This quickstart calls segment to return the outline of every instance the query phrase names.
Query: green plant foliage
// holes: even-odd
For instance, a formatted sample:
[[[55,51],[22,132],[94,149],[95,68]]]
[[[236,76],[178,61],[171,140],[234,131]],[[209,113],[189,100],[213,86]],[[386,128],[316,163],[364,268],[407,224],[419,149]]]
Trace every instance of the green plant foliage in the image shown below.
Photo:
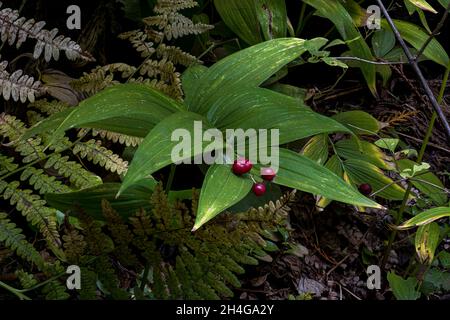
[[[172,152],[178,143],[171,140],[173,130],[182,128],[194,134],[195,121],[201,121],[205,127],[213,127],[203,118],[203,114],[218,127],[235,128],[280,129],[280,143],[288,143],[316,133],[339,131],[350,131],[337,122],[319,115],[305,108],[300,110],[295,99],[257,87],[282,66],[306,50],[316,50],[325,44],[322,38],[309,41],[297,39],[275,39],[241,51],[223,60],[207,70],[203,70],[195,88],[188,85],[196,93],[189,93],[184,105],[180,105],[166,97],[142,86],[132,85],[117,86],[92,98],[92,102],[88,99],[79,107],[70,112],[56,115],[33,129],[30,133],[36,133],[57,127],[59,132],[74,127],[101,121],[107,122],[122,112],[122,117],[137,117],[142,111],[150,121],[150,125],[155,121],[153,109],[144,111],[154,100],[157,105],[168,107],[163,103],[168,101],[179,109],[190,110],[191,112],[181,111],[173,113],[156,124],[141,144],[136,153],[125,178],[119,194],[148,175],[172,163]],[[300,156],[293,156],[287,151],[282,153],[280,178],[274,182],[317,194],[327,195],[331,198],[356,205],[378,207],[373,201],[368,200],[326,169]],[[131,90],[139,94],[134,97],[142,105],[141,109],[129,108],[125,111],[116,109],[109,104],[105,106],[105,96],[108,101],[121,93],[121,100],[126,94],[131,95]],[[195,229],[201,226],[200,222],[206,221],[245,196],[244,194],[230,202],[224,195],[220,199],[224,204],[201,208]],[[219,103],[225,98],[229,103],[230,98],[226,93],[232,96],[236,91],[238,99],[234,105],[242,112],[247,114],[233,121],[234,109]],[[324,178],[319,180],[311,174],[307,183],[298,179],[295,174],[303,176],[306,168],[319,175]],[[191,144],[188,158],[197,156],[203,149]],[[279,113],[278,123],[272,121],[274,109]],[[262,104],[256,104],[259,95],[264,99]],[[201,197],[206,197],[206,182]],[[142,95],[149,96],[148,101],[142,99]],[[200,97],[193,102],[188,97]],[[156,116],[160,118],[161,114],[156,108]],[[292,130],[295,125],[304,129]],[[245,83],[245,92],[241,87]],[[284,100],[286,104],[278,104]],[[250,99],[249,92],[253,94]]]

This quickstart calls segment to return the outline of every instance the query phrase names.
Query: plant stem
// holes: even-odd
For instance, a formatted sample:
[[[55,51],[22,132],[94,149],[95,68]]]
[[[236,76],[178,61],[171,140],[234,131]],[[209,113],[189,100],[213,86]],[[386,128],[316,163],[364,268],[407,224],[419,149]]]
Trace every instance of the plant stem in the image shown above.
[[[22,293],[18,290],[12,287],[1,281],[0,282],[0,287],[1,287],[12,293],[18,297],[19,299],[24,300],[31,300],[30,298]]]
[[[430,120],[428,129],[422,143],[421,148],[418,155],[417,163],[421,163],[425,154],[426,149],[431,137],[434,126],[438,116],[436,111],[434,111]],[[405,211],[408,200],[412,187],[411,181],[409,182],[400,208],[396,215],[395,220],[395,224],[398,225],[402,220],[404,211]],[[437,101],[440,105],[443,100],[446,87],[449,78],[450,70],[450,63],[449,61],[446,71],[444,75],[439,94]],[[381,266],[384,268],[390,253],[392,246],[397,234],[397,230],[394,229],[391,233],[389,238],[387,247],[382,260]]]
[[[173,182],[175,176],[176,166],[175,164],[172,164],[170,169],[170,173],[168,179],[165,190],[166,194],[168,195],[171,189]]]
[[[305,15],[307,4],[304,2],[303,1],[300,14],[299,19],[295,33],[297,37],[300,35],[303,29],[304,23]]]

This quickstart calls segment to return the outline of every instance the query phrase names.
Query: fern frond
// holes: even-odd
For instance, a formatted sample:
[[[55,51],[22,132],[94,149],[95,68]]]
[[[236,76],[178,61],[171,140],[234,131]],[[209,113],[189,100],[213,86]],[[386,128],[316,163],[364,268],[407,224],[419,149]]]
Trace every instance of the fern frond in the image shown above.
[[[45,296],[46,300],[66,300],[71,297],[70,296],[67,292],[67,287],[59,282],[58,280],[53,280],[48,283],[42,288],[42,292]]]
[[[196,57],[190,54],[185,52],[179,48],[175,46],[167,46],[164,44],[160,44],[156,51],[158,58],[165,60],[170,61],[174,64],[179,64],[188,67],[195,63],[202,63]]]
[[[142,58],[147,58],[151,56],[155,53],[154,42],[148,41],[148,34],[142,31],[138,30],[133,30],[135,31],[130,31],[119,35],[119,39],[128,40],[136,50],[140,54]]]
[[[22,288],[26,289],[34,287],[38,282],[34,275],[28,273],[23,270],[17,270],[15,273],[17,276],[21,284]]]
[[[41,169],[37,169],[33,167],[27,167],[22,173],[20,177],[21,181],[28,181],[30,185],[32,185],[36,191],[37,191],[41,194],[52,193],[68,193],[72,191],[70,188],[65,185],[60,181],[56,180],[55,176],[49,176]]]
[[[119,143],[128,147],[130,146],[134,147],[139,145],[143,140],[143,138],[126,135],[114,132],[103,130],[92,130],[92,134],[95,138],[95,136],[99,136],[104,139],[107,139],[115,143]]]
[[[194,8],[194,7],[198,6],[198,2],[191,0],[159,0],[156,5],[154,9],[155,13],[166,14],[176,12],[186,9]]]
[[[7,247],[16,252],[17,255],[26,260],[34,264],[41,270],[43,270],[45,265],[45,261],[37,250],[35,249],[33,245],[26,240],[23,234],[21,229],[17,228],[15,224],[11,222],[6,213],[0,212],[0,242],[4,243]]]
[[[63,242],[64,251],[65,255],[70,263],[78,264],[80,261],[85,251],[87,245],[82,234],[75,229],[69,231],[64,235],[62,236]]]
[[[12,116],[2,113],[0,116],[0,135],[6,137],[10,140],[10,145],[14,146],[16,151],[20,153],[23,158],[23,163],[28,163],[45,157],[44,149],[41,143],[41,138],[31,138],[25,141],[20,139],[25,132],[26,128],[25,124],[21,121]]]
[[[0,176],[8,173],[12,172],[18,168],[18,164],[14,163],[14,158],[10,157],[4,156],[0,154]]]
[[[44,29],[45,22],[41,21],[37,22],[33,19],[28,19],[21,17],[18,11],[10,8],[5,8],[0,11],[0,30],[2,42],[7,42],[10,46],[15,44],[18,49],[28,38],[36,40],[33,56],[37,60],[44,52],[44,58],[48,63],[52,58],[58,61],[60,51],[64,51],[68,60],[82,59],[86,61],[94,61],[93,57],[88,53],[83,51],[79,45],[68,37],[62,35],[58,35],[58,29],[54,28],[51,31]]]
[[[2,95],[4,99],[8,101],[11,97],[16,102],[20,100],[23,104],[28,100],[34,103],[35,98],[39,96],[45,92],[45,88],[42,86],[40,81],[35,81],[33,77],[23,73],[23,70],[17,70],[10,74],[6,69],[8,65],[8,61],[4,61],[0,63],[0,95]]]
[[[101,145],[101,141],[91,140],[89,141],[76,143],[73,149],[73,153],[87,159],[95,164],[98,164],[108,170],[112,172],[116,172],[120,175],[125,173],[128,169],[128,162],[123,160],[119,156],[115,154],[110,150],[106,148]]]
[[[65,110],[70,107],[68,104],[57,100],[48,101],[47,99],[40,99],[28,105],[28,108],[33,108],[39,110],[40,112],[45,114],[49,116],[60,112]]]
[[[128,266],[134,266],[138,265],[138,258],[134,255],[130,249],[130,246],[133,238],[131,232],[127,226],[119,215],[106,200],[102,200],[102,210],[103,214],[106,219],[108,228],[110,231],[112,237],[116,244],[114,251],[115,255],[123,265]]]
[[[45,206],[46,205],[46,201],[42,199],[37,195],[32,193],[32,191],[27,189],[24,190],[19,188],[20,183],[16,181],[9,183],[0,180],[0,192],[5,200],[9,200],[10,204],[15,206],[30,223],[38,228],[49,244],[54,245],[58,247],[61,243],[57,227],[56,216],[56,210]]]
[[[69,179],[70,181],[76,188],[81,189],[92,187],[101,183],[101,179],[97,176],[86,170],[78,163],[73,161],[70,161],[68,156],[62,156],[57,153],[53,153],[48,159],[44,166],[45,169],[52,168],[56,169],[58,173],[65,177]]]

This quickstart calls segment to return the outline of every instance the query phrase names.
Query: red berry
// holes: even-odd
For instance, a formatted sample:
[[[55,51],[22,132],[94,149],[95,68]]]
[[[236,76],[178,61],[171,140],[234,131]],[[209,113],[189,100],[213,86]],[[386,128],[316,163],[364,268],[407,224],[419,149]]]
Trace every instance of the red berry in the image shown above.
[[[271,168],[262,168],[261,171],[261,176],[264,180],[268,181],[272,181],[274,179],[276,175],[275,171]]]
[[[257,183],[253,185],[253,191],[255,195],[259,197],[260,196],[264,195],[266,191],[266,186],[262,183]]]
[[[253,167],[252,163],[248,160],[244,158],[240,158],[240,159],[234,161],[234,163],[232,167],[232,171],[237,175],[242,175],[249,172],[252,168]]]
[[[359,189],[359,191],[363,194],[367,196],[371,194],[372,192],[372,188],[370,184],[364,183],[365,184],[361,184],[358,189]]]

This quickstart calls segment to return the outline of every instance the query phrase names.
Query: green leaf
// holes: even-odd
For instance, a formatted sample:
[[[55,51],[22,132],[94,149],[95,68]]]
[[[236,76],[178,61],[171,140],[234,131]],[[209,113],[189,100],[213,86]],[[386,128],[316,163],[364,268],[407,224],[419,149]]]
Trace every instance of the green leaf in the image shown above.
[[[287,20],[288,20],[285,0],[256,0],[255,7],[256,12],[261,28],[263,35],[265,40],[270,40],[276,38],[281,38],[286,37],[287,33]]]
[[[383,171],[378,168],[374,165],[361,160],[349,159],[344,162],[344,169],[351,181],[357,185],[367,183],[371,185],[373,190],[377,196],[390,200],[402,200],[404,196],[405,190],[386,176],[384,175]]]
[[[202,76],[207,72],[208,68],[203,65],[198,64],[191,66],[184,71],[182,75],[182,86],[185,97],[185,99],[195,99],[195,97],[191,97],[191,94],[193,94],[197,85],[197,83]]]
[[[243,177],[236,176],[232,171],[230,166],[226,165],[214,165],[209,168],[207,173],[201,190],[195,224],[193,230],[194,231],[223,211],[242,200],[250,191],[253,184],[251,179],[245,176]]]
[[[274,181],[275,183],[317,195],[321,195],[330,199],[358,206],[380,208],[382,207],[375,202],[363,196],[354,188],[348,184],[334,173],[306,157],[292,151],[285,149],[280,149],[280,168]]]
[[[413,167],[411,168],[407,168],[403,170],[400,172],[400,176],[406,179],[412,178],[421,173],[427,171],[430,167],[431,166],[427,163],[423,163],[421,164],[413,164]]]
[[[248,44],[253,45],[263,41],[260,25],[256,11],[256,0],[249,0],[245,1],[239,0],[214,0],[214,4],[217,11],[227,26],[237,35]]]
[[[343,178],[343,169],[341,161],[337,155],[333,155],[325,164],[325,168],[329,170],[335,174],[339,177]],[[326,208],[326,207],[333,201],[324,197],[321,196],[317,198],[316,203],[316,207],[322,209]]]
[[[435,221],[446,217],[450,217],[450,207],[436,207],[438,208],[433,208],[425,211],[419,214],[405,222],[401,225],[396,228],[402,230],[424,225],[431,223]]]
[[[430,264],[433,262],[435,253],[440,241],[440,226],[436,223],[431,223],[419,227],[416,233],[415,240],[415,246],[416,252],[422,264]]]
[[[373,144],[363,140],[356,140],[355,138],[351,138],[338,141],[335,145],[336,151],[340,158],[348,159],[352,159],[361,160],[372,164],[382,169],[391,170],[396,167],[386,161],[389,159],[384,153],[383,151]]]
[[[35,134],[51,130],[56,137],[67,129],[83,127],[100,128],[95,124],[102,123],[103,129],[105,126],[111,129],[108,125],[108,120],[111,120],[115,124],[114,131],[119,133],[136,135],[136,126],[144,137],[150,130],[155,125],[168,116],[177,111],[185,109],[182,105],[172,99],[153,89],[148,86],[140,84],[123,84],[109,88],[83,101],[76,107],[56,114],[43,121],[28,131],[24,138],[28,138]],[[119,129],[117,126],[119,118],[122,124]]]
[[[441,206],[445,205],[447,203],[448,197],[443,184],[437,176],[431,172],[419,174],[416,179],[412,179],[411,181],[414,187],[430,198],[436,205]],[[405,169],[412,168],[417,165],[415,162],[408,159],[403,159],[396,162],[400,171],[404,171]]]
[[[419,50],[428,39],[429,35],[425,30],[418,26],[414,24],[405,21],[397,20],[393,20],[400,33],[402,37],[416,49]],[[434,38],[429,44],[425,50],[423,55],[433,61],[445,67],[448,66],[449,58],[445,50],[439,42]],[[382,18],[381,22],[382,28],[390,28],[390,27],[386,20]]]
[[[286,5],[284,0],[214,0],[215,7],[222,19],[229,28],[243,40],[250,45],[254,45],[265,40],[270,40],[276,38],[286,37],[287,29],[287,16]]]
[[[154,179],[145,179],[132,188],[130,188],[123,193],[120,198],[115,198],[120,187],[120,183],[107,183],[91,188],[76,192],[61,194],[46,194],[45,199],[49,205],[63,212],[66,212],[75,208],[81,208],[88,215],[98,220],[105,220],[102,213],[101,202],[104,199],[111,203],[112,207],[123,217],[126,218],[135,214],[140,208],[151,209],[149,200],[156,182]]]
[[[398,140],[400,139],[384,138],[382,139],[380,139],[375,142],[375,145],[383,149],[388,150],[393,153],[395,153],[395,151],[400,141]]]
[[[359,111],[354,111],[342,112],[335,115],[332,118],[346,126],[356,134],[361,135],[372,135],[377,133],[381,128],[381,123],[372,116],[366,112],[357,110]]]
[[[440,262],[443,267],[447,269],[450,269],[450,252],[442,251],[441,251],[438,256]]]
[[[328,135],[322,134],[314,137],[309,140],[302,150],[302,154],[305,156],[321,165],[322,165],[328,160],[329,150],[328,151],[329,146]]]
[[[427,1],[423,0],[406,0],[415,6],[420,9],[434,13],[438,13],[437,12]]]
[[[261,43],[233,54],[221,60],[208,69],[197,82],[196,87],[186,99],[185,102],[191,112],[206,113],[221,97],[226,96],[243,87],[258,87],[287,64],[295,59],[308,50],[317,50],[325,44],[328,40],[321,38],[316,38],[311,40],[307,40],[292,38],[284,38],[280,39],[276,39]]]
[[[119,192],[119,194],[138,181],[149,176],[158,170],[172,163],[172,153],[175,147],[184,141],[172,141],[172,135],[175,130],[182,130],[189,135],[189,141],[186,141],[187,145],[185,159],[189,159],[203,153],[203,146],[196,145],[202,141],[202,136],[198,137],[193,136],[197,134],[203,135],[203,131],[195,130],[195,121],[201,121],[203,129],[208,129],[209,127],[206,120],[201,116],[197,114],[189,112],[177,112],[163,120],[152,129],[139,146],[130,165]]]
[[[375,55],[380,58],[384,57],[385,55],[393,49],[396,43],[396,39],[394,34],[391,29],[380,29],[374,33],[372,40],[372,45]]]
[[[267,89],[242,87],[227,95],[224,95],[218,99],[208,113],[207,117],[210,122],[221,129],[228,129],[239,128],[244,130],[251,129],[278,129],[280,137],[279,143],[283,144],[321,133],[344,132],[351,132],[347,128],[338,122],[332,119],[321,115],[312,111],[307,108],[298,108],[298,100],[293,98]]]
[[[449,4],[450,4],[450,0],[438,0],[438,1],[444,8],[448,8]]]
[[[420,293],[417,289],[418,283],[417,279],[410,277],[406,280],[392,272],[389,272],[387,276],[388,281],[393,293],[397,300],[416,300],[420,297]]]
[[[353,56],[373,61],[374,58],[368,45],[355,25],[352,17],[350,14],[340,2],[336,0],[304,0],[304,2],[314,7],[319,12],[321,16],[325,17],[334,23],[342,38],[347,41],[353,39],[358,38],[357,40],[349,42],[348,44]],[[368,86],[372,93],[376,96],[376,69],[374,65],[365,63],[360,65],[361,70],[366,80]]]

